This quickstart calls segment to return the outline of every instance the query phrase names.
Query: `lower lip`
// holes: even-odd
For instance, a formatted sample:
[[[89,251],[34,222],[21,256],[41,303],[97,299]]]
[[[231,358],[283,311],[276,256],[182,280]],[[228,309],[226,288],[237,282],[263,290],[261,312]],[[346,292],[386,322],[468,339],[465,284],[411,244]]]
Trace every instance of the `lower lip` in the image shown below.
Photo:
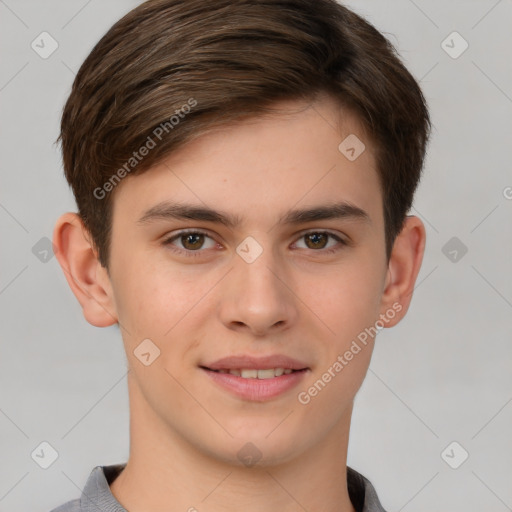
[[[243,399],[253,401],[262,401],[269,400],[278,396],[297,386],[304,377],[308,370],[295,371],[291,373],[268,379],[244,378],[227,373],[222,373],[202,368],[205,373],[220,386],[237,396]]]

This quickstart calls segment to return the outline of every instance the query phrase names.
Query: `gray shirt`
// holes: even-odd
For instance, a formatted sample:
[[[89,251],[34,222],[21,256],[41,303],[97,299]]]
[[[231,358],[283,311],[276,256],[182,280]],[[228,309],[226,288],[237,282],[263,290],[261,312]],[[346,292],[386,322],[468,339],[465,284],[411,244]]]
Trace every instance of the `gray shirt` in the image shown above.
[[[107,466],[98,466],[93,469],[82,492],[81,498],[67,502],[50,512],[127,512],[116,499],[111,492],[109,486],[124,468],[126,463]],[[370,481],[352,468],[347,467],[347,480],[349,497],[357,512],[386,512],[380,503],[375,490]]]

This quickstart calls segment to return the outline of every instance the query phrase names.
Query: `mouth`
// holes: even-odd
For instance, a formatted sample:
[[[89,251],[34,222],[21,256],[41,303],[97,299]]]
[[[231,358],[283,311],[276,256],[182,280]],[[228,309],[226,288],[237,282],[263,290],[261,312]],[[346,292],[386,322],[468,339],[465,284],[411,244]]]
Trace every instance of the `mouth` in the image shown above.
[[[263,358],[242,357],[225,358],[207,365],[199,365],[199,367],[214,384],[221,390],[239,399],[247,401],[262,402],[283,396],[297,386],[311,370],[304,363],[282,356],[275,356]]]
[[[216,370],[207,367],[201,366],[203,369],[222,374],[228,374],[243,378],[244,379],[259,379],[261,380],[270,379],[297,372],[303,372],[307,370],[307,368],[300,369],[282,368],[254,369],[220,369]]]

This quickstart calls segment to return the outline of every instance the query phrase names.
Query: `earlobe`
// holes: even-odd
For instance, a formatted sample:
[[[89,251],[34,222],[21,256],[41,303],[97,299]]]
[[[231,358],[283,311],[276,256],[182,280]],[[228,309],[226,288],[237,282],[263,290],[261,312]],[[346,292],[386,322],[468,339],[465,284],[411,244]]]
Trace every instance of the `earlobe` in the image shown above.
[[[389,327],[396,325],[404,317],[409,307],[417,278],[423,258],[426,240],[425,226],[417,216],[407,216],[402,230],[395,241],[388,266],[388,272],[381,302],[381,314],[385,314],[390,308],[399,311],[385,326]]]
[[[98,327],[105,327],[115,324],[118,320],[112,290],[106,269],[101,266],[89,235],[77,213],[66,213],[59,218],[55,226],[53,236],[53,242],[57,249],[56,256],[71,289],[81,305],[85,319],[91,324]]]

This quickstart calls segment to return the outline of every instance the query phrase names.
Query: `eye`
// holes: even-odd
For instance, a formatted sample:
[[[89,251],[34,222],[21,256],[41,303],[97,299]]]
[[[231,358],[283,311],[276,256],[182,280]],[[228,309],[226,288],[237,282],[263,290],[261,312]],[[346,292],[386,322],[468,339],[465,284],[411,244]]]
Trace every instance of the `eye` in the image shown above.
[[[348,244],[340,237],[332,233],[324,231],[311,231],[306,233],[303,233],[299,240],[305,240],[306,249],[312,249],[316,251],[321,251],[327,253],[333,253],[342,248],[338,245],[344,246]],[[329,238],[333,240],[338,242],[338,244],[334,243],[334,248],[332,244],[329,248],[327,244]],[[324,249],[328,248],[328,250]]]
[[[170,247],[174,251],[185,254],[188,256],[197,256],[190,253],[199,252],[200,249],[206,249],[214,247],[216,243],[207,233],[199,230],[189,230],[187,231],[182,231],[164,240],[163,244]],[[209,239],[211,243],[205,247],[205,239]],[[181,244],[181,248],[175,246],[174,241],[176,241]]]
[[[189,257],[201,256],[202,252],[201,249],[210,249],[216,246],[215,240],[205,231],[197,230],[184,230],[179,232],[164,240],[163,244],[176,253]],[[301,235],[298,242],[295,243],[296,247],[300,241],[304,240],[306,246],[301,248],[310,249],[316,252],[320,252],[324,254],[330,254],[338,251],[344,246],[349,245],[342,238],[332,233],[324,231],[310,231]],[[329,246],[328,243],[329,239],[335,242]],[[204,241],[210,240],[209,244]]]

